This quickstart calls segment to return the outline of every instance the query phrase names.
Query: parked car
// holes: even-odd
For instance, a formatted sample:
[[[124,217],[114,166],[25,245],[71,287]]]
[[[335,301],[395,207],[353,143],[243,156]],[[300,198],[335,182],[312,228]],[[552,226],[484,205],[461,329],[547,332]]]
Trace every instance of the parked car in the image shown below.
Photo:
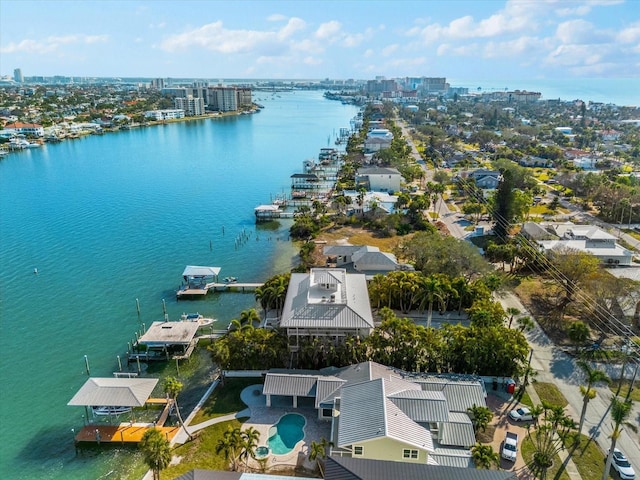
[[[633,468],[626,457],[623,452],[616,448],[613,454],[612,464],[614,468],[619,474],[621,479],[626,480],[635,480],[635,472]]]
[[[529,408],[525,407],[521,407],[510,411],[509,416],[511,419],[517,422],[524,421],[532,421],[533,417]]]
[[[506,432],[506,434],[503,446],[501,453],[502,458],[514,462],[516,461],[517,454],[518,436],[516,433],[510,432]]]

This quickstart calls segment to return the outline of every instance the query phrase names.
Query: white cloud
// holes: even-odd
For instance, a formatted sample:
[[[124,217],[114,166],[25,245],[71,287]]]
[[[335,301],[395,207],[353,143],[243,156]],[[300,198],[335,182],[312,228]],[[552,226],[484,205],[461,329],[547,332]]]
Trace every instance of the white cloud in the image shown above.
[[[621,30],[618,34],[616,40],[623,43],[632,43],[640,41],[640,21],[634,23],[627,27]]]
[[[195,46],[216,52],[228,54],[235,53],[266,52],[277,50],[281,51],[287,49],[289,39],[297,32],[305,28],[306,24],[302,19],[294,17],[289,19],[286,24],[277,30],[233,30],[225,28],[221,20],[179,34],[167,36],[161,44],[161,48],[169,52],[184,50]]]
[[[393,55],[397,50],[398,50],[399,46],[398,44],[392,44],[382,49],[382,55],[386,57]]]
[[[371,58],[374,54],[374,53],[373,49],[368,49],[364,52],[363,57],[366,58]]]
[[[315,32],[315,37],[321,40],[330,40],[335,39],[338,34],[340,34],[342,26],[340,22],[334,20],[321,24]]]
[[[323,63],[324,62],[320,59],[316,57],[308,56],[303,59],[303,63],[307,64],[308,65],[319,65]]]
[[[50,36],[43,40],[26,39],[19,42],[11,42],[7,45],[0,48],[0,53],[22,53],[47,54],[59,51],[61,47],[72,45],[102,43],[106,43],[109,39],[109,35],[95,35],[71,34],[62,36]]]
[[[567,21],[559,24],[556,30],[556,37],[564,44],[590,44],[607,42],[611,40],[611,35],[603,31],[599,30],[591,23],[581,19]]]
[[[289,18],[284,15],[280,14],[273,14],[267,17],[267,19],[268,21],[273,22],[283,21]]]

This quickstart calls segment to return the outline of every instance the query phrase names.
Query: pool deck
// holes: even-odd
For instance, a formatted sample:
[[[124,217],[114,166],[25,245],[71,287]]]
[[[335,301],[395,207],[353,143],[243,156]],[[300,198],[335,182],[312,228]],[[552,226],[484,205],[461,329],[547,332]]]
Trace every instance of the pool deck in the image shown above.
[[[244,423],[243,428],[253,427],[260,433],[259,446],[266,445],[269,437],[269,430],[271,426],[275,425],[282,416],[289,413],[294,413],[305,417],[304,436],[303,440],[299,441],[290,453],[283,455],[276,455],[271,453],[267,456],[269,469],[275,469],[279,466],[293,467],[299,466],[312,471],[315,467],[315,463],[308,460],[309,449],[312,441],[318,442],[323,438],[330,439],[330,421],[318,421],[317,412],[314,408],[272,407],[266,407],[266,398],[262,393],[262,385],[254,385],[245,388],[241,393],[241,400],[247,404],[251,412],[250,418]],[[259,469],[259,463],[252,459],[249,465]]]

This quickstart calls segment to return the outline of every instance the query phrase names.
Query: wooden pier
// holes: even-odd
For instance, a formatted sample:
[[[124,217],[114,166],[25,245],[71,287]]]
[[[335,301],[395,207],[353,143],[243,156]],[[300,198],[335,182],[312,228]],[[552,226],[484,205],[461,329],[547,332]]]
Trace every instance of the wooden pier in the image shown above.
[[[75,443],[119,443],[123,444],[128,443],[139,443],[147,430],[154,428],[160,430],[167,440],[171,441],[181,428],[179,426],[171,427],[163,427],[171,411],[174,401],[171,399],[155,398],[151,398],[145,403],[155,405],[160,405],[164,404],[165,406],[158,420],[153,423],[144,423],[124,422],[117,425],[112,425],[90,424],[82,428],[75,437]]]
[[[218,292],[231,291],[242,291],[242,292],[255,290],[256,288],[261,287],[264,283],[243,283],[239,282],[227,283],[209,283],[198,289],[190,288],[185,288],[181,289],[176,292],[177,299],[185,297],[192,297],[205,296],[210,291]]]

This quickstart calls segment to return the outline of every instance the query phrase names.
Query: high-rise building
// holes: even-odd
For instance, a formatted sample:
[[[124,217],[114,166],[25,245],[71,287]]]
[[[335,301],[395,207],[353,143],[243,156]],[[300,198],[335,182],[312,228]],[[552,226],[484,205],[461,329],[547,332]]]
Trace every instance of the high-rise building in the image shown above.
[[[185,98],[179,97],[175,98],[175,105],[176,109],[180,109],[184,110],[186,115],[189,116],[201,115],[205,113],[204,99],[189,95]]]
[[[15,70],[14,68],[14,81],[18,83],[24,83],[24,78],[20,68],[16,68]]]

